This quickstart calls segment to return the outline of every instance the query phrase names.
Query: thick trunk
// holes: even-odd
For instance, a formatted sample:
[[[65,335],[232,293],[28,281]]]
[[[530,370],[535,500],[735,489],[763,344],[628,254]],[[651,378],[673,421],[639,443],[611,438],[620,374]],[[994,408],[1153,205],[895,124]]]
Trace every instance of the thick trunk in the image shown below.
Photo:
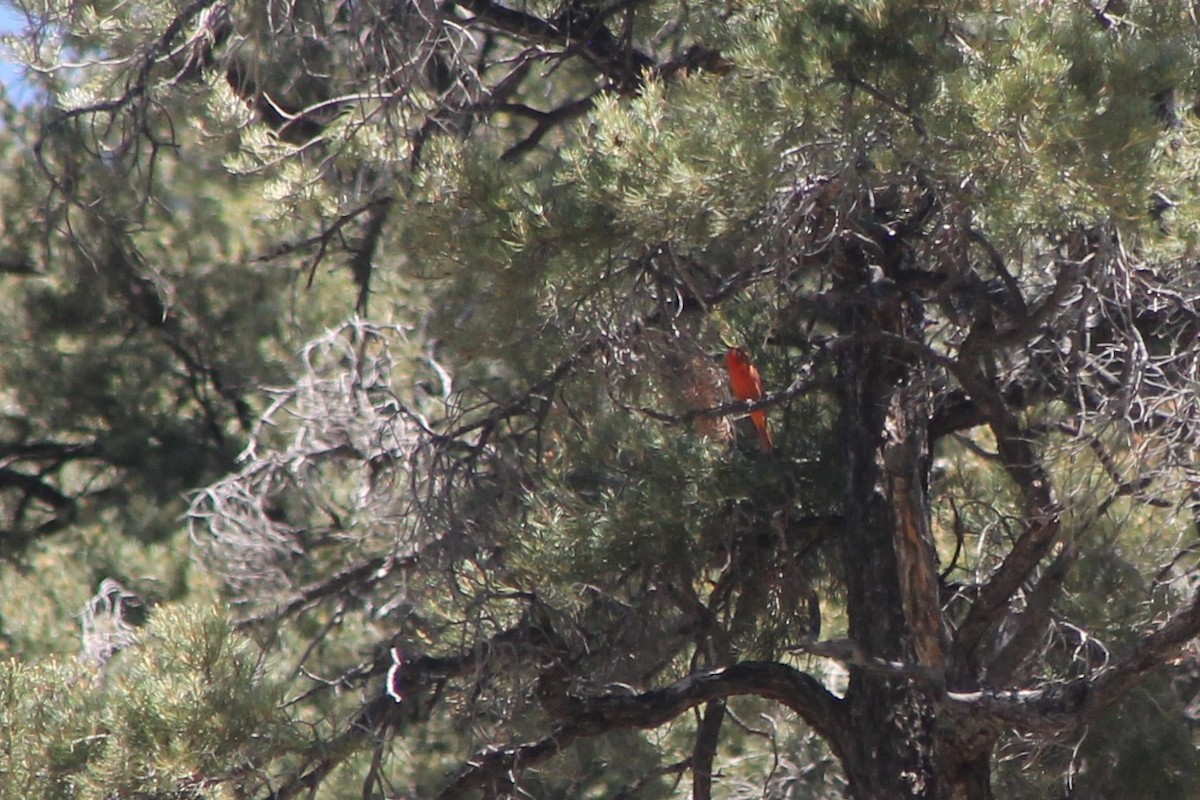
[[[920,301],[893,288],[872,286],[864,290],[867,302],[851,304],[841,332],[852,342],[842,354],[840,381],[846,480],[842,561],[847,592],[849,635],[866,657],[916,668],[901,676],[883,669],[852,667],[846,696],[855,750],[845,754],[845,767],[852,795],[863,800],[918,798],[989,799],[988,754],[967,754],[938,746],[937,707],[946,650],[939,599],[928,489],[930,404],[926,365],[915,351],[922,341]]]

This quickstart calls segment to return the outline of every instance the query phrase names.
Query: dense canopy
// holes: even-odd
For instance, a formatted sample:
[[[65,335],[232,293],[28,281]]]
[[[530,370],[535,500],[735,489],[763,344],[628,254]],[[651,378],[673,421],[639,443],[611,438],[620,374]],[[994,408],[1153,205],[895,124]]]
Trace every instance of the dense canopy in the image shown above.
[[[22,102],[0,101],[0,581],[0,775],[25,797],[921,798],[1199,796],[1196,746],[1200,405],[1200,22],[1190,1],[806,0],[691,3],[678,0],[133,0],[10,0],[26,24],[7,46],[28,67]]]

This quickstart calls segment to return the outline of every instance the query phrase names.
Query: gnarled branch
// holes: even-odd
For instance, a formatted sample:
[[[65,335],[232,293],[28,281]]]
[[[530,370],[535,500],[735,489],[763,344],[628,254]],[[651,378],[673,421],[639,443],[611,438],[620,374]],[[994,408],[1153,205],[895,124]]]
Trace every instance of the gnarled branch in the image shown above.
[[[579,739],[622,729],[647,729],[666,724],[695,706],[737,695],[752,695],[778,701],[794,711],[828,741],[835,752],[844,752],[848,744],[842,702],[814,678],[789,666],[773,662],[743,662],[732,666],[692,675],[669,686],[640,693],[613,693],[569,699],[571,710],[570,719],[547,736],[532,742],[481,751],[471,758],[438,797],[444,800],[462,797],[468,792],[503,778],[514,770],[544,761],[556,755]]]

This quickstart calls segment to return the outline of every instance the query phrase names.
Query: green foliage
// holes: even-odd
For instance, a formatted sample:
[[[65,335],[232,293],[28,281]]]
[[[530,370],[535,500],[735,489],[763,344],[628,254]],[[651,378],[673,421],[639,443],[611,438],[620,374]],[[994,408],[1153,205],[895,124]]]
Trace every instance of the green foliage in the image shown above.
[[[102,526],[78,526],[26,550],[22,564],[6,564],[1,574],[8,590],[0,602],[0,653],[4,657],[35,661],[44,658],[65,659],[80,653],[79,616],[94,591],[106,578],[116,579],[140,595],[148,605],[187,600],[194,602],[212,601],[217,595],[216,580],[197,568],[188,554],[185,535],[181,531],[162,541],[147,542],[139,538],[117,535]]]
[[[1191,726],[1183,716],[1180,702],[1163,680],[1154,680],[1099,718],[1089,730],[1078,755],[1079,778],[1078,785],[1081,791],[1091,790],[1149,798],[1170,798],[1193,797],[1200,793],[1199,764]]]
[[[1062,796],[1064,786],[1079,796],[1132,796],[1156,800],[1195,797],[1200,790],[1197,778],[1197,752],[1191,727],[1185,718],[1182,700],[1166,680],[1155,679],[1131,693],[1127,699],[1107,710],[1095,720],[1078,736],[1032,753],[1023,753],[1021,759],[1002,759],[997,772],[997,791],[1009,796],[1038,797]],[[1037,764],[1037,769],[1019,769],[1018,764]],[[1018,746],[1013,748],[1015,755],[1022,749]]]
[[[139,636],[138,644],[99,672],[68,660],[55,659],[34,665],[8,658],[0,667],[0,720],[4,745],[0,749],[6,790],[22,797],[79,798],[172,794],[181,790],[202,792],[205,786],[236,785],[248,773],[263,768],[273,755],[296,746],[298,741],[287,716],[280,711],[283,685],[268,678],[258,648],[231,631],[222,614],[212,608],[177,606],[160,609]]]

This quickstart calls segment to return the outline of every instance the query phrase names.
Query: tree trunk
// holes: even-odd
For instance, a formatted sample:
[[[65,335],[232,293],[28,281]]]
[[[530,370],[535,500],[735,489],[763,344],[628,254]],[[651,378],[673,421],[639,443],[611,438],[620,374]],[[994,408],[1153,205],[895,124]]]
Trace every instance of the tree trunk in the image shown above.
[[[937,704],[943,681],[946,646],[942,623],[928,489],[930,397],[927,362],[920,359],[923,313],[920,300],[885,281],[862,286],[848,305],[841,331],[849,343],[839,363],[844,454],[845,496],[842,564],[847,592],[849,635],[864,657],[904,666],[904,676],[886,669],[851,667],[847,694],[853,751],[845,754],[845,767],[852,796],[865,800],[895,800],[899,798],[948,798],[978,800],[990,798],[988,755],[938,747]]]

